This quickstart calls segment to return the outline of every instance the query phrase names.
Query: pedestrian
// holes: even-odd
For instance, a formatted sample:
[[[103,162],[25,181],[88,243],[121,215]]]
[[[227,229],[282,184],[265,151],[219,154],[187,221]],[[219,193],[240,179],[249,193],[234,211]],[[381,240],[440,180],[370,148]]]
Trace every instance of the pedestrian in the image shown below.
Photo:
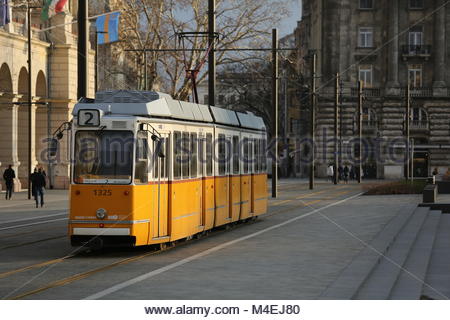
[[[343,179],[343,168],[341,164],[338,168],[338,177],[339,181],[342,181]]]
[[[348,184],[349,170],[348,166],[346,165],[344,168],[344,180],[345,184]]]
[[[32,189],[33,193],[36,203],[36,208],[38,208],[40,202],[41,207],[43,207],[44,203],[44,192],[46,184],[45,176],[43,175],[41,170],[37,170],[35,169],[34,173],[30,177],[32,185]]]
[[[330,181],[333,182],[334,173],[334,169],[332,164],[330,164],[327,169],[327,176]]]
[[[353,167],[352,165],[349,172],[350,180],[355,180],[356,177],[354,165]]]
[[[438,169],[436,168],[435,167],[432,173],[433,177],[436,177],[438,174]]]
[[[8,169],[5,170],[3,175],[4,181],[5,179],[6,191],[6,200],[10,200],[11,199],[14,185],[14,180],[16,177],[15,172],[12,168],[12,165],[9,165]]]

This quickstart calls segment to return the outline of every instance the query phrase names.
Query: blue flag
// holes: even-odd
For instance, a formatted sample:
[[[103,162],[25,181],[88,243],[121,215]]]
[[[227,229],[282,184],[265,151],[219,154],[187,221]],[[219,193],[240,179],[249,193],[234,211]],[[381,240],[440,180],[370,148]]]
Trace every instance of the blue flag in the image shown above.
[[[120,12],[115,12],[110,14],[101,16],[97,18],[96,23],[97,30],[98,44],[104,44],[114,42],[119,40],[119,29],[118,31],[119,24],[119,20]]]
[[[3,26],[9,23],[10,23],[9,9],[8,0],[0,0],[0,26]]]

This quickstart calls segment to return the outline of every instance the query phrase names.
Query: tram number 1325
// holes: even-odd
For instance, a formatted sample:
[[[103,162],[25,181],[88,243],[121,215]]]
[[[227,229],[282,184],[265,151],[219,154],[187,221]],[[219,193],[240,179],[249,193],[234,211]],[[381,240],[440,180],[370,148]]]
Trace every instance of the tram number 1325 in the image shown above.
[[[100,189],[96,190],[93,190],[94,195],[97,196],[112,196],[112,190]]]

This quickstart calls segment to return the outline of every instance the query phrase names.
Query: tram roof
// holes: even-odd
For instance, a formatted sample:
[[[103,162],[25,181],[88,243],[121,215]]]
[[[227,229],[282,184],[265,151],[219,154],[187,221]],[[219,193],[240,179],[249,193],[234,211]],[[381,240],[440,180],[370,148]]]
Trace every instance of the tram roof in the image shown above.
[[[136,116],[165,118],[221,124],[259,130],[265,130],[265,125],[263,119],[249,112],[245,113],[232,111],[227,109],[181,101],[172,99],[170,95],[164,93],[149,91],[115,90],[117,91],[105,91],[97,92],[95,99],[85,99],[76,104],[73,110],[73,116],[77,116],[79,111],[83,109],[98,109],[103,111],[107,115],[129,115]]]

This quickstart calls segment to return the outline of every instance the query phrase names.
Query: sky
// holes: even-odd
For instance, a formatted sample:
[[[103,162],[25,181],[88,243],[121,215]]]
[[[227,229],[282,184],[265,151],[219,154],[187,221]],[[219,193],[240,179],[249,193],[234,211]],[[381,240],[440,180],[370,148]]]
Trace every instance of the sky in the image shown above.
[[[285,0],[288,4],[289,2],[289,7],[291,12],[291,16],[284,20],[279,27],[280,37],[282,37],[293,32],[297,24],[297,23],[301,18],[301,0]]]

